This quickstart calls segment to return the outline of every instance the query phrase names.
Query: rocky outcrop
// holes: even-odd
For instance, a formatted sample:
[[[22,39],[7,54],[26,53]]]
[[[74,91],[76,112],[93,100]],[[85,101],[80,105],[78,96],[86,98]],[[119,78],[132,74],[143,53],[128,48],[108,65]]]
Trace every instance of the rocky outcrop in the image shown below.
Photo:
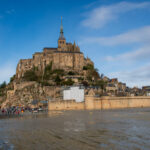
[[[93,80],[95,79],[97,80],[97,75],[99,78],[98,72],[96,72],[94,68],[94,64],[89,58],[85,58],[83,53],[80,50],[79,46],[74,43],[67,43],[65,38],[63,34],[63,29],[61,25],[60,35],[58,41],[58,46],[55,48],[44,48],[42,52],[38,52],[34,53],[32,59],[21,59],[18,64],[16,70],[16,74],[11,78],[11,82],[6,88],[6,95],[5,100],[2,104],[1,107],[12,106],[17,106],[19,105],[24,106],[31,104],[32,100],[37,100],[41,101],[43,100],[47,100],[51,97],[55,98],[60,96],[61,88],[57,85],[66,85],[81,84],[85,80],[84,84],[89,80],[93,85]],[[94,75],[96,78],[93,79]]]
[[[24,83],[16,84],[16,83],[14,84],[15,86],[14,90],[9,90],[7,91],[7,95],[6,100],[2,103],[1,107],[16,106],[27,106],[31,104],[33,100],[37,100],[40,101],[44,100],[48,100],[52,97],[60,97],[60,87],[46,86],[42,86],[39,84],[35,82],[22,82]]]

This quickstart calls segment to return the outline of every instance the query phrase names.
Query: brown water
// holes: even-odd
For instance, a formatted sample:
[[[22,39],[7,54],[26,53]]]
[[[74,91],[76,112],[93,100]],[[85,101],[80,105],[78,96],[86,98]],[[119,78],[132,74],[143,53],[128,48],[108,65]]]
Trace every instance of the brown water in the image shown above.
[[[129,109],[127,110],[118,110],[96,111],[66,111],[59,114],[52,113],[48,114],[38,115],[37,114],[15,118],[0,119],[0,149],[9,150],[150,150],[150,109]]]

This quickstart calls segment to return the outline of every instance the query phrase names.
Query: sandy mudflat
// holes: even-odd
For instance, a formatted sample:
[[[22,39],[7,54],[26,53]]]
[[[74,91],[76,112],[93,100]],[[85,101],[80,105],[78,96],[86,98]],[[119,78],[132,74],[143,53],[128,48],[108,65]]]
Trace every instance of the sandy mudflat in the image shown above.
[[[0,149],[21,150],[150,150],[150,109],[147,108],[143,109],[134,109],[118,110],[96,111],[71,111],[51,112],[48,114],[41,114],[25,115],[25,116],[1,119],[0,122]]]

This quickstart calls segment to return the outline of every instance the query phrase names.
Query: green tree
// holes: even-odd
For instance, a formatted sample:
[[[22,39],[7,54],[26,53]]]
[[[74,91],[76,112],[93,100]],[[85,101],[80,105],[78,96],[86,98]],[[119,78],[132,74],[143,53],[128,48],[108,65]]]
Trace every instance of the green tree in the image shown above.
[[[97,69],[93,69],[91,72],[92,78],[93,76],[95,80],[101,79],[100,78],[100,77]]]
[[[1,84],[0,85],[0,96],[4,96],[6,93],[5,94],[5,89],[7,85],[5,81]]]
[[[15,75],[14,75],[10,78],[10,82],[13,82],[15,78]]]
[[[4,89],[6,86],[7,85],[5,81],[1,84],[0,85],[0,89]]]
[[[88,82],[86,81],[82,81],[82,83],[85,87],[89,86]]]
[[[38,71],[38,67],[36,66],[34,66],[33,69],[34,71]]]
[[[45,67],[45,71],[52,71],[52,62],[50,62],[50,64]]]
[[[88,70],[87,66],[83,66],[83,70]]]
[[[71,71],[70,72],[69,70],[68,75],[75,75],[75,73]]]
[[[53,69],[53,74],[60,75],[58,76],[63,76],[64,74],[64,70],[62,69],[55,69],[54,71]]]
[[[100,74],[99,76],[98,69],[97,68],[93,68],[95,67],[91,64],[87,64],[87,65],[83,67],[83,70],[87,70],[88,74],[87,75],[87,79],[88,81],[92,81],[94,77],[94,80],[96,80],[100,79]]]
[[[51,86],[51,84],[50,84],[46,81],[42,81],[44,82],[38,82],[43,86]]]
[[[95,67],[91,64],[87,64],[86,66],[83,66],[83,70],[93,70],[94,68]]]
[[[74,81],[72,79],[68,79],[68,80],[63,82],[63,85],[66,85],[70,86],[74,84]]]
[[[59,76],[58,74],[55,79],[56,86],[57,85],[61,85],[61,81],[62,81]]]
[[[96,82],[96,86],[99,86],[103,91],[105,88],[107,83],[105,82],[106,81],[100,80]]]
[[[36,74],[33,70],[29,70],[27,71],[26,71],[23,78],[25,79],[23,80],[30,81],[37,81],[38,79],[37,75]]]
[[[50,64],[46,66],[44,70],[44,74],[43,78],[47,80],[49,79],[52,74],[52,61]]]

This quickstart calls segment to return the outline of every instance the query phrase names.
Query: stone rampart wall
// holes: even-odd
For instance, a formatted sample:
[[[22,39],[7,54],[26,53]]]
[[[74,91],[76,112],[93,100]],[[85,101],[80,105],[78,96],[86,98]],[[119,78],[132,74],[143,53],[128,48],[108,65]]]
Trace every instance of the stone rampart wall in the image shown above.
[[[114,97],[102,98],[101,101],[102,101],[101,105],[101,109],[112,109],[127,108],[146,107],[150,107],[150,97],[136,96],[134,97]],[[94,102],[95,104],[97,100],[95,98]]]
[[[55,101],[49,102],[49,110],[73,110],[84,109],[88,110],[97,109],[101,110],[102,109],[114,109],[131,108],[135,108],[150,107],[150,97],[146,96],[127,97],[99,97],[89,96],[85,96],[85,101],[81,103],[78,103],[73,100],[61,101]]]
[[[53,101],[49,102],[49,104],[48,109],[51,110],[81,110],[85,109],[84,106],[85,108],[84,102],[80,102],[78,103],[74,101],[76,100],[65,100],[67,101],[62,100],[60,101]]]

